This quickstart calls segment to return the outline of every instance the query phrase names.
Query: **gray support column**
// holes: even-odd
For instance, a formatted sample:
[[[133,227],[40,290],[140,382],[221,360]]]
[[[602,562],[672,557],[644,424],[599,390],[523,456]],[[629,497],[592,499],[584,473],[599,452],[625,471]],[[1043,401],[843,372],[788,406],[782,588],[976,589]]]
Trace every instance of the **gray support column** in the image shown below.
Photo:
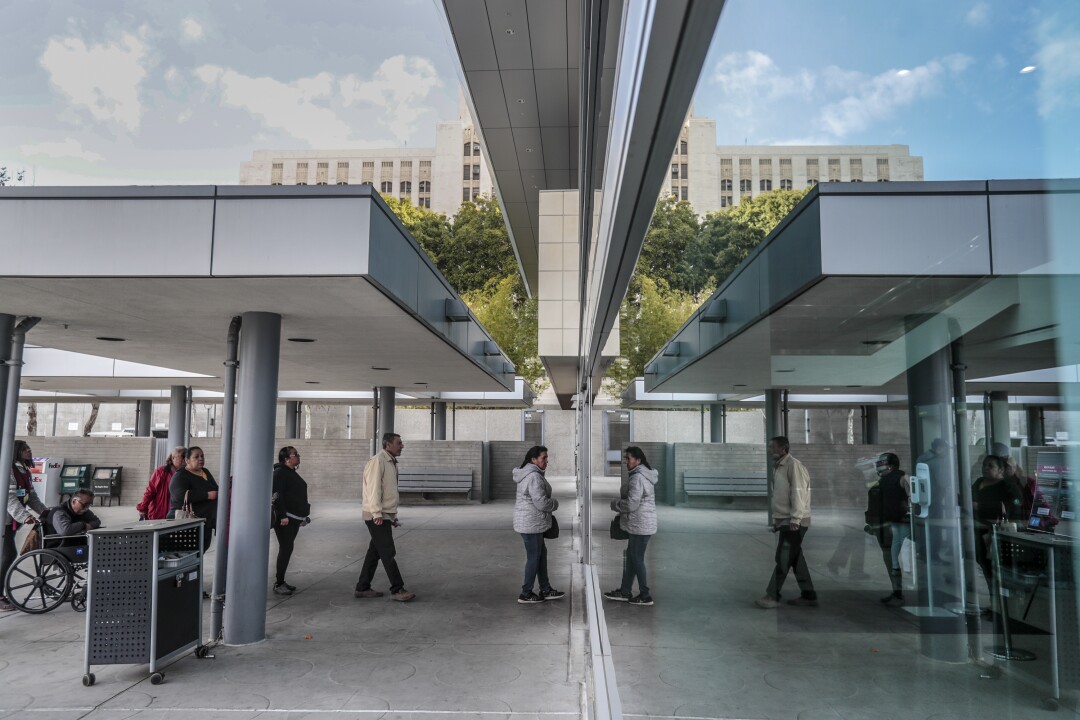
[[[387,386],[381,386],[379,389],[380,400],[379,413],[379,442],[377,447],[381,449],[381,436],[385,434],[394,432],[395,388]]]
[[[221,639],[224,603],[227,586],[227,578],[229,537],[234,417],[238,363],[238,345],[242,319],[238,316],[232,319],[227,336],[227,352],[221,428],[221,462],[219,472],[219,492],[217,517],[218,543],[216,552],[211,611],[211,643]]]
[[[970,487],[961,483],[956,449],[957,442],[956,421],[962,414],[954,399],[952,357],[949,327],[944,319],[934,318],[922,324],[936,323],[937,327],[927,329],[938,336],[930,340],[942,348],[928,357],[922,357],[923,348],[912,347],[918,355],[907,371],[911,449],[912,466],[920,459],[929,467],[930,502],[912,507],[913,540],[918,548],[915,572],[918,594],[921,654],[929,658],[959,663],[968,657],[963,617],[951,613],[947,608],[965,605],[965,585],[974,588],[964,567],[974,562],[962,563],[960,521],[957,515],[956,499],[965,488],[970,499]],[[940,438],[949,444],[938,453],[930,452],[934,440]]]
[[[1009,415],[1009,401],[1007,392],[1001,391],[994,391],[990,394],[990,404],[991,424],[986,433],[992,443],[1002,443],[1007,447],[1011,447],[1011,437]]]
[[[288,439],[295,439],[299,438],[299,425],[300,405],[300,401],[287,401],[285,405],[285,437]]]
[[[185,434],[187,425],[186,421],[187,395],[185,386],[175,385],[170,387],[170,407],[168,433],[168,445],[169,449],[179,446],[188,447],[188,438]]]
[[[710,405],[710,442],[715,443],[726,443],[726,403],[715,403]]]
[[[10,497],[10,469],[14,460],[14,439],[17,420],[18,402],[23,352],[26,332],[37,324],[40,318],[25,318],[10,331],[0,336],[0,352],[7,357],[2,359],[7,370],[3,409],[2,438],[0,438],[0,466],[3,470],[0,480],[2,480],[4,505],[0,512],[0,517],[7,518],[6,508]],[[0,547],[0,567],[7,567],[6,562],[14,559],[3,557],[4,547],[8,544],[7,539],[15,533],[10,522],[4,522],[2,531],[5,541]],[[1,321],[10,328],[9,323]]]
[[[433,440],[446,440],[447,402],[437,402],[433,403],[434,425]]]
[[[370,443],[371,441],[370,455],[374,456],[381,448],[379,437],[380,432],[379,423],[380,391],[378,387],[372,387],[373,401],[370,414]]]
[[[194,436],[193,425],[193,412],[194,408],[193,397],[193,391],[191,386],[185,386],[184,435],[185,439],[189,439]]]
[[[234,485],[232,489],[231,538],[228,548],[227,586],[232,599],[225,605],[224,642],[230,645],[244,645],[263,641],[265,637],[267,574],[269,553],[271,481],[275,456],[274,449],[280,346],[281,316],[273,313],[247,312],[242,315],[243,330],[239,346],[240,373],[237,404]]]
[[[152,409],[152,400],[139,400],[136,404],[136,412],[135,435],[138,437],[151,437]]]
[[[11,367],[8,363],[13,336],[16,323],[16,317],[8,314],[0,314],[0,431],[6,426],[7,405],[6,401],[8,384],[8,378]],[[0,444],[5,445],[9,442],[13,442],[13,438],[9,439],[5,436],[0,439]]]
[[[1044,409],[1038,406],[1029,406],[1025,408],[1028,445],[1033,446],[1041,446],[1045,445],[1045,432]]]
[[[766,390],[764,407],[765,415],[765,443],[774,437],[786,434],[783,427],[784,410],[783,396],[784,390]],[[768,501],[768,523],[771,528],[773,524],[772,497],[774,481],[774,469],[772,458],[766,454],[766,462]]]
[[[456,402],[451,404],[451,439],[456,441]]]
[[[863,444],[868,445],[873,445],[879,442],[879,433],[878,410],[878,406],[863,405],[861,408],[861,416]]]
[[[579,455],[577,459],[580,467],[581,486],[581,519],[582,525],[581,562],[587,565],[591,564],[593,498],[592,493],[592,405],[593,401],[591,376],[587,376],[583,390],[578,396],[579,416]]]

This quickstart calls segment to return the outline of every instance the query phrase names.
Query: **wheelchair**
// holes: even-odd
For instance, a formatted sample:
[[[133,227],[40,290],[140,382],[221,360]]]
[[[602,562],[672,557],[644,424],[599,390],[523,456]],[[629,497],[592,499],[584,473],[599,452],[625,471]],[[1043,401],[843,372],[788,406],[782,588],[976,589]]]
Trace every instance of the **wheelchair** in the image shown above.
[[[40,614],[52,611],[67,601],[75,612],[85,612],[87,605],[86,573],[89,561],[88,537],[84,534],[67,536],[54,534],[50,525],[43,523],[38,526],[38,547],[19,556],[11,566],[4,581],[5,594],[8,600],[20,611],[32,614]]]

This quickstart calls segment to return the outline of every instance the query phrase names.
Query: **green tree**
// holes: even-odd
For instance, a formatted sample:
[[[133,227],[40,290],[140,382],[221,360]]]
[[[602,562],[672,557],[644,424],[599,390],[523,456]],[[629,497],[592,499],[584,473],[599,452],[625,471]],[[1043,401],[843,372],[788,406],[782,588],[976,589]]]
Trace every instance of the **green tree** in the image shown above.
[[[627,296],[620,308],[620,355],[605,374],[615,394],[621,393],[635,378],[644,374],[644,366],[664,345],[685,321],[699,304],[698,298],[688,293],[670,289],[665,281],[639,274],[631,281]]]
[[[545,370],[538,356],[538,337],[537,300],[527,296],[519,274],[515,272],[503,278],[491,281],[482,289],[464,293],[463,298],[474,314],[515,365],[517,374],[521,375],[532,387],[534,392],[538,394],[546,387]]]
[[[439,255],[440,249],[448,242],[451,235],[451,225],[445,214],[436,212],[413,205],[409,199],[400,199],[383,193],[382,197],[412,236],[441,270]]]
[[[671,288],[677,290],[688,290],[695,280],[686,278],[680,270],[687,249],[698,233],[699,222],[696,214],[689,202],[676,200],[673,196],[666,196],[657,201],[653,216],[643,244],[636,272],[656,280],[662,280]]]
[[[800,191],[780,190],[765,193],[753,198],[744,198],[736,207],[708,215],[704,224],[716,237],[711,241],[717,249],[716,264],[714,275],[718,287],[738,266],[747,257],[753,252],[764,238],[789,214],[808,192],[808,188]]]
[[[736,221],[762,232],[764,236],[773,230],[808,193],[810,188],[802,190],[779,190],[763,193],[753,198],[743,198],[738,205],[726,211]]]
[[[475,202],[463,203],[454,219],[450,236],[440,248],[437,263],[441,272],[460,294],[485,288],[490,281],[517,274],[517,264],[512,250],[506,225],[497,200],[493,197],[481,196]]]

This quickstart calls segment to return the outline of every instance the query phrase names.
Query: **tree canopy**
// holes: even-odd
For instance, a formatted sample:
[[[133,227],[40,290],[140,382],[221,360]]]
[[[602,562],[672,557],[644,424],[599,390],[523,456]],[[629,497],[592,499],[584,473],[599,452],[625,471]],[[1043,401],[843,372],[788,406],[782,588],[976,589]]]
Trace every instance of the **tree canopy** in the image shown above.
[[[538,356],[538,335],[537,300],[527,296],[519,274],[515,274],[490,281],[483,289],[463,293],[463,299],[483,326],[515,365],[516,372],[529,382],[535,393],[542,392],[547,383],[543,381],[545,370]]]

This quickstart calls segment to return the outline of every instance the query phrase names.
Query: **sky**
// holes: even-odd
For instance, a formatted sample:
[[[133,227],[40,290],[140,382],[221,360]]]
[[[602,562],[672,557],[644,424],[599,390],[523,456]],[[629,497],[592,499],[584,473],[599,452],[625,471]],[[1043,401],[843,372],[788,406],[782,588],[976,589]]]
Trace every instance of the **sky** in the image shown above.
[[[4,0],[0,14],[0,165],[27,170],[25,184],[229,184],[238,182],[239,166],[256,149],[433,146],[436,121],[457,117],[458,65],[437,0],[312,0],[304,3],[125,0]],[[888,2],[843,0],[728,0],[698,85],[694,112],[717,119],[719,144],[908,144],[912,154],[924,156],[926,180],[1080,176],[1080,150],[1074,132],[1080,106],[1080,2],[985,2],[978,0]]]

